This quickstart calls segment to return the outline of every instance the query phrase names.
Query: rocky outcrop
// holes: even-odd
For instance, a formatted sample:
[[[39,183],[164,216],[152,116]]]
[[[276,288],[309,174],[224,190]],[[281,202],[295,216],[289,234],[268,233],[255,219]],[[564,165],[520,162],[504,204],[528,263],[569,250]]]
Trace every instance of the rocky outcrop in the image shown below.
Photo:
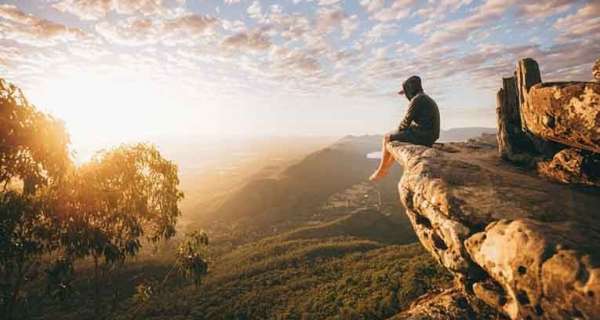
[[[551,177],[555,180],[563,183],[572,184],[595,185],[599,185],[600,181],[600,154],[588,152],[574,148],[568,148],[562,150],[554,155],[552,159],[548,161],[542,161],[537,164],[538,172],[547,177]]]
[[[580,149],[600,153],[600,83],[594,82],[562,82],[560,83],[539,83],[530,88],[528,94],[527,103],[522,105],[521,112],[526,128],[538,137]]]
[[[586,174],[586,172],[600,171],[600,167],[596,160],[600,151],[600,82],[565,82],[543,83],[537,62],[529,57],[518,62],[514,77],[503,78],[503,88],[499,89],[497,102],[499,154],[502,158],[521,165],[536,166],[540,174],[556,181],[567,183],[600,186],[600,181],[595,174]],[[593,68],[594,75],[597,76],[598,62]]]
[[[498,134],[497,138],[500,156],[504,159],[525,165],[532,165],[534,158],[531,154],[531,150],[535,150],[532,141],[522,129],[521,116],[519,106],[520,105],[517,90],[517,86],[515,77],[503,78],[503,87],[498,91],[497,97]]]
[[[422,244],[437,260],[455,275],[457,286],[452,293],[440,296],[427,305],[422,303],[404,312],[405,316],[434,311],[462,293],[471,300],[476,298],[513,319],[600,319],[600,210],[600,191],[579,188],[550,182],[502,160],[497,156],[494,136],[489,136],[465,143],[454,143],[435,148],[395,143],[388,144],[388,148],[405,171],[399,185],[400,196],[412,224]],[[449,319],[430,315],[418,319]]]
[[[478,302],[458,288],[451,288],[438,291],[430,292],[413,301],[407,310],[389,319],[390,320],[434,320],[479,319],[498,319],[498,314],[484,305]]]
[[[432,148],[392,142],[386,146],[405,170],[399,185],[400,197],[414,229],[424,247],[455,276],[455,287],[442,292],[427,294],[399,316],[404,319],[489,319],[498,317],[473,306],[483,303],[511,319],[600,319],[600,201],[600,189],[584,188],[576,185],[600,186],[600,82],[569,82],[543,83],[537,62],[532,59],[524,59],[518,62],[514,77],[505,78],[497,97],[498,134],[463,143],[453,143]],[[599,60],[593,68],[596,79],[600,69]],[[545,177],[561,183],[549,182]]]

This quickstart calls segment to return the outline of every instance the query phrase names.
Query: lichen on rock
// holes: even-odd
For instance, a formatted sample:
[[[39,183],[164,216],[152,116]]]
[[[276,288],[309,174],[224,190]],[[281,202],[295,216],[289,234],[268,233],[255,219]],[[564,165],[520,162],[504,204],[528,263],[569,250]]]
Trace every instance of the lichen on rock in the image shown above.
[[[592,152],[600,153],[600,83],[588,82],[562,82],[560,83],[541,83],[533,86],[528,93],[528,103],[521,108],[522,116],[529,131],[542,138]]]
[[[573,148],[566,148],[555,154],[551,160],[539,162],[536,169],[544,176],[556,181],[569,184],[579,184],[595,186],[600,186],[600,154],[596,154]]]

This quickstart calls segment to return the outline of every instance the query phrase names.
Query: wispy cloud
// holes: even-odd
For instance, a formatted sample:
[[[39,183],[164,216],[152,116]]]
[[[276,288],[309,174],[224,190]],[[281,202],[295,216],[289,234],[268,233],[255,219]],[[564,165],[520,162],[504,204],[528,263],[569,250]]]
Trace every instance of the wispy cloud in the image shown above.
[[[85,32],[77,28],[71,28],[59,23],[54,22],[25,13],[13,5],[0,5],[0,34],[3,39],[10,40],[20,43],[35,46],[47,46],[85,38]]]
[[[448,96],[452,92],[448,85],[473,87],[473,91],[497,88],[500,77],[511,74],[515,61],[524,56],[531,56],[539,60],[548,78],[591,78],[587,67],[600,53],[600,5],[597,1],[435,0],[426,1],[404,0],[382,1],[295,0],[275,4],[256,0],[191,1],[171,0],[52,0],[32,5],[0,5],[0,61],[3,71],[11,77],[31,81],[37,80],[50,65],[73,69],[91,63],[113,67],[143,66],[145,71],[154,69],[161,79],[193,88],[194,84],[217,91],[234,84],[238,87],[253,86],[252,93],[277,91],[292,94],[357,95],[367,97],[391,96],[403,78],[413,74],[422,75],[430,91]],[[239,89],[230,94],[242,94]]]
[[[185,14],[179,16],[168,18],[130,17],[117,23],[113,23],[106,21],[101,22],[96,25],[96,31],[108,41],[124,45],[144,45],[161,43],[164,44],[181,44],[192,45],[201,38],[211,34],[217,26],[219,22],[216,18],[204,15],[190,14]]]
[[[62,0],[59,2],[54,4],[53,7],[61,11],[72,14],[84,20],[95,20],[106,17],[111,11],[121,14],[127,15],[136,14],[151,15],[163,12],[165,9],[162,5],[162,0]]]

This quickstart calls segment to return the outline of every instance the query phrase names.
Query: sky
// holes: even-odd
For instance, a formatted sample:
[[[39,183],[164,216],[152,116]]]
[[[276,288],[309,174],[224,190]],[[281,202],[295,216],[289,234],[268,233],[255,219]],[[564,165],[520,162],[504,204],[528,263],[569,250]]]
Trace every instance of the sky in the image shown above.
[[[0,0],[0,76],[22,88],[26,96],[40,109],[65,121],[75,147],[97,146],[137,140],[148,141],[158,137],[184,140],[199,136],[295,136],[299,135],[326,136],[387,132],[396,127],[407,108],[407,100],[396,94],[403,80],[414,74],[421,76],[425,90],[439,104],[443,129],[474,126],[495,127],[495,93],[501,85],[501,78],[511,75],[519,58],[532,57],[540,63],[543,80],[590,80],[593,61],[600,56],[600,1],[434,0],[291,0],[277,1],[255,0]]]

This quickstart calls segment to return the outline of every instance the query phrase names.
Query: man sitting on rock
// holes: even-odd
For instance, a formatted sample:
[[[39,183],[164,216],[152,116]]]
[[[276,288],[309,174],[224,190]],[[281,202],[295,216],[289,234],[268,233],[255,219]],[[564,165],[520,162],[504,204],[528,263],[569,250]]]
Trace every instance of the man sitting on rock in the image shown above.
[[[386,144],[391,141],[395,141],[406,142],[431,147],[439,137],[440,125],[440,117],[438,108],[436,102],[426,94],[424,92],[421,83],[421,79],[417,76],[410,76],[403,84],[403,89],[397,94],[404,95],[410,101],[408,110],[403,120],[400,124],[397,131],[386,134],[383,139],[382,158],[378,169],[371,175],[370,180],[375,181],[385,176],[394,161],[393,157],[386,147]]]

